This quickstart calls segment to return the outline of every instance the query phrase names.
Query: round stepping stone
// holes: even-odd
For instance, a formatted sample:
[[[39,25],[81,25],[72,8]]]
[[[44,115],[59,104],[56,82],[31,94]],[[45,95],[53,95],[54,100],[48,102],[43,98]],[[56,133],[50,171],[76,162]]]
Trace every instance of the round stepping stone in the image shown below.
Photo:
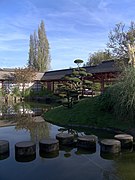
[[[60,141],[58,142],[62,145],[69,145],[73,144],[74,140],[74,135],[72,134],[64,133],[60,133],[56,135],[56,139]]]
[[[39,150],[44,152],[49,153],[54,151],[58,151],[59,149],[59,141],[55,139],[44,139],[40,141],[39,144]]]
[[[84,135],[86,136],[82,136],[78,137],[77,142],[77,147],[88,149],[96,149],[96,143],[97,137],[93,135]]]
[[[133,136],[126,134],[118,134],[113,137],[121,142],[121,147],[124,148],[132,148],[133,144]]]
[[[15,144],[15,152],[16,156],[23,156],[23,157],[35,155],[36,153],[36,144],[30,141],[21,141],[23,142],[19,142]]]
[[[0,140],[0,154],[10,153],[9,152],[9,142],[5,140]]]
[[[121,150],[121,142],[117,140],[113,139],[105,139],[100,142],[101,148],[101,152],[106,153],[119,153]]]

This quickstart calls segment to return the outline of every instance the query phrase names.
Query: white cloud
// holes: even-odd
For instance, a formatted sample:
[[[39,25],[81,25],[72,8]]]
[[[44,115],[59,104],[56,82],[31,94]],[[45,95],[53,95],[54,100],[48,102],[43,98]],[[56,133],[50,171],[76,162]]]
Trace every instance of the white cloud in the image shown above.
[[[108,33],[116,23],[122,21],[127,24],[129,24],[129,21],[134,20],[134,8],[135,2],[132,0],[125,0],[121,1],[107,0],[82,0],[54,1],[49,7],[48,3],[51,0],[42,1],[42,7],[39,0],[35,4],[35,0],[27,0],[19,1],[15,0],[14,8],[16,8],[14,12],[10,15],[5,13],[4,17],[0,19],[0,58],[4,58],[1,52],[7,52],[12,53],[12,57],[11,61],[17,59],[21,58],[20,63],[26,62],[26,58],[28,54],[29,35],[37,28],[42,18],[44,20],[48,39],[50,43],[51,50],[52,56],[52,67],[55,69],[61,68],[66,66],[70,67],[74,58],[81,58],[85,60],[88,58],[88,54],[99,49],[104,49],[106,45]],[[120,10],[123,8],[124,10],[126,6],[131,8],[125,10],[127,11]],[[19,54],[23,52],[25,54],[20,57]],[[57,4],[62,1],[62,4]]]

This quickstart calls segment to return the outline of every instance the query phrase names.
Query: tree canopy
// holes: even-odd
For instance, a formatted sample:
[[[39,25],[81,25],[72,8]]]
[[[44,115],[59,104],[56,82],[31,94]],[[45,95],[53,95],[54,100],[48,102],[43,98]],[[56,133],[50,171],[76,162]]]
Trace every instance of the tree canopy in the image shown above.
[[[103,51],[99,51],[92,53],[89,54],[89,57],[87,63],[86,61],[86,65],[85,63],[84,66],[93,66],[98,64],[102,62],[102,61],[106,61],[107,60],[112,59],[112,55],[109,50],[105,50]]]
[[[127,29],[125,25],[125,24],[122,23],[116,24],[113,30],[111,30],[108,37],[109,37],[109,41],[107,45],[114,57],[118,59],[132,61],[134,60],[130,57],[132,57],[135,51],[135,23],[133,22],[131,22],[129,28]],[[130,46],[130,50],[129,48]]]
[[[111,59],[115,59],[116,62],[121,65],[123,64],[123,62],[131,64],[133,66],[135,66],[135,23],[133,22],[131,22],[128,28],[126,27],[124,23],[120,23],[116,24],[114,28],[110,31],[108,37],[108,41],[107,46],[105,50],[99,50],[93,53],[90,53],[89,56],[88,61],[83,65],[88,66],[96,65],[103,61],[105,61]]]
[[[65,76],[63,80],[64,80],[64,82],[58,86],[59,96],[68,98],[67,99],[67,104],[66,104],[68,108],[72,107],[73,103],[79,100],[79,96],[82,95],[83,97],[83,92],[87,87],[87,89],[91,88],[91,84],[93,83],[85,78],[92,75],[88,73],[87,73],[85,68],[81,68],[80,65],[82,62],[83,64],[83,60],[79,59],[77,59],[73,62],[76,63],[78,67],[74,69],[73,70],[71,74]]]
[[[23,88],[22,89],[23,95],[24,93],[25,84],[28,83],[32,82],[36,75],[35,71],[31,68],[16,68],[14,72],[14,81],[15,83],[20,85],[21,83]]]

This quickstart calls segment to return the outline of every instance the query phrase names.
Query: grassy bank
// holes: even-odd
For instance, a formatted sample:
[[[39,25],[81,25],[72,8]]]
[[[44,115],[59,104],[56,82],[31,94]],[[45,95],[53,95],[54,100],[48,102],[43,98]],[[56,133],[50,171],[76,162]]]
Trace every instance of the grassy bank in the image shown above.
[[[93,97],[95,98],[90,98],[82,100],[77,104],[73,106],[74,107],[70,109],[63,107],[63,106],[52,109],[46,113],[45,114],[44,116],[46,120],[55,124],[68,125],[68,124],[79,125],[85,125],[99,127],[105,127],[103,128],[109,127],[123,129],[127,129],[131,127],[133,127],[132,126],[131,122],[128,121],[118,120],[114,115],[107,112],[104,112],[100,110],[98,103],[97,97]]]

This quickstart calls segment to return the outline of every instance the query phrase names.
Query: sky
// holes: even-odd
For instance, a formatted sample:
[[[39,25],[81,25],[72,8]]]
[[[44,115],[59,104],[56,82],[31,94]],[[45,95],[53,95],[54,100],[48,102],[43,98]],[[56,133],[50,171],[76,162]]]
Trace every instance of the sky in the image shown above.
[[[29,43],[30,34],[37,30],[42,19],[45,24],[45,28],[48,40],[50,45],[51,63],[51,70],[64,69],[72,67],[75,67],[74,60],[79,58],[87,62],[90,53],[100,50],[104,50],[108,41],[108,35],[111,30],[115,27],[115,24],[122,22],[128,27],[129,27],[131,21],[135,21],[135,0],[0,0],[0,68],[5,68],[22,67],[26,66],[28,61]]]

